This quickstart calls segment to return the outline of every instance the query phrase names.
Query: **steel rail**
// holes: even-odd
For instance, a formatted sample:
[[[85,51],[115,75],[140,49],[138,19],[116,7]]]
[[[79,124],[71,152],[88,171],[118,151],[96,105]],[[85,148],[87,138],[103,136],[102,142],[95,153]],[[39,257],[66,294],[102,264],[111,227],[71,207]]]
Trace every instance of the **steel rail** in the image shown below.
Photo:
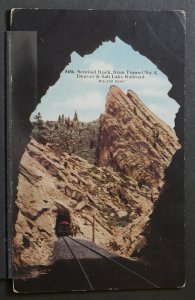
[[[63,239],[65,243],[70,251],[72,255],[75,259],[80,267],[89,285],[91,290],[94,290],[93,286],[88,276],[83,267],[81,263],[72,250],[70,245],[68,243],[66,239],[62,236]]]
[[[74,239],[69,236],[68,237],[68,238],[77,243],[90,250],[100,256],[107,259],[108,260],[124,269],[129,272],[131,273],[140,279],[144,280],[146,282],[152,286],[156,288],[161,288],[156,284],[154,283],[142,276],[138,274],[134,271],[117,261],[109,257],[108,257],[105,255],[84,244],[79,241]]]

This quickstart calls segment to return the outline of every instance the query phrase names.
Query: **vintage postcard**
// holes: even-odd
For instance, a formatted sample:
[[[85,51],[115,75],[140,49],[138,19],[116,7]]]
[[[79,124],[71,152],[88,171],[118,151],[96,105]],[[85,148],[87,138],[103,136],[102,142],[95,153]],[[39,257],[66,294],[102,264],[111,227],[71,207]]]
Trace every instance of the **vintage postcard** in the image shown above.
[[[183,112],[184,85],[183,78],[184,56],[184,28],[180,25],[184,17],[183,12],[153,12],[36,10],[12,10],[12,30],[37,31],[37,85],[38,93],[33,105],[25,98],[26,119],[23,124],[27,142],[21,152],[14,205],[13,254],[14,290],[18,292],[141,289],[174,288],[183,287],[185,280],[184,262],[183,175]]]

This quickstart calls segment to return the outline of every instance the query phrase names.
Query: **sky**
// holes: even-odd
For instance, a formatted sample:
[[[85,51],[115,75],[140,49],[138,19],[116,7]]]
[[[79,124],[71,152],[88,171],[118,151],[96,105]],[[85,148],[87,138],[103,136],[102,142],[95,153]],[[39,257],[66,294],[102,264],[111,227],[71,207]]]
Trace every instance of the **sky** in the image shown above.
[[[31,122],[36,114],[40,112],[44,120],[57,120],[59,115],[63,113],[66,117],[68,116],[72,118],[76,109],[79,116],[80,121],[87,122],[97,119],[105,110],[106,95],[107,95],[110,85],[114,84],[120,88],[126,93],[128,89],[133,90],[148,108],[152,111],[159,117],[172,127],[174,127],[174,119],[179,106],[174,100],[166,95],[172,86],[166,75],[161,72],[151,61],[118,38],[113,42],[105,42],[91,54],[82,57],[74,51],[71,56],[71,62],[62,72],[59,79],[54,86],[49,88],[45,96],[42,97],[41,102],[31,116]],[[143,71],[152,72],[148,75],[144,74],[144,79],[124,79],[123,83],[108,82],[104,79],[105,82],[98,82],[103,79],[89,78],[85,79],[81,78],[77,78],[78,70],[83,71],[110,71],[111,74],[115,71],[124,71],[129,70],[132,72]],[[67,73],[68,70],[73,70],[75,73]]]

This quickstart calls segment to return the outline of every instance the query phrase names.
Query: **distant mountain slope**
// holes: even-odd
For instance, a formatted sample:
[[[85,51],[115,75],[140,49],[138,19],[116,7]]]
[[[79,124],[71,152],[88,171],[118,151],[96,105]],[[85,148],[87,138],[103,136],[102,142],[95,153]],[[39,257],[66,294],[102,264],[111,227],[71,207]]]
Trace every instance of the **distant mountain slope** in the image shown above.
[[[75,154],[87,160],[93,164],[98,164],[97,158],[99,131],[100,124],[99,123],[99,119],[91,122],[82,122],[78,120],[69,120],[71,119],[66,117],[64,121],[48,121],[44,123],[41,127],[35,126],[32,132],[32,136],[39,142],[45,143],[48,142],[53,144],[60,149],[62,149],[70,154]]]

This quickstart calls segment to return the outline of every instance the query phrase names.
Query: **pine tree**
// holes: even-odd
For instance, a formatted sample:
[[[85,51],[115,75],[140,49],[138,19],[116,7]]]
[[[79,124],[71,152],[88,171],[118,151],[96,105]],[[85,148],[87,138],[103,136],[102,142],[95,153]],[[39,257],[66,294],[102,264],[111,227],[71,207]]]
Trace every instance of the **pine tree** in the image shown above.
[[[37,115],[34,116],[34,120],[35,120],[33,123],[34,127],[32,133],[32,135],[35,139],[36,140],[39,142],[41,142],[41,130],[43,129],[42,125],[43,127],[44,122],[43,120],[40,112],[38,112]]]
[[[78,115],[75,109],[74,117],[73,120],[75,121],[79,121]]]
[[[60,115],[59,114],[58,121],[60,124],[62,120],[62,119]]]
[[[34,116],[34,120],[35,120],[34,124],[40,126],[42,126],[44,122],[43,120],[40,112],[38,112],[38,114]]]
[[[65,118],[63,113],[62,115],[62,123],[66,122],[65,121]]]
[[[69,131],[70,125],[70,119],[68,115],[67,121],[66,125],[67,123],[67,128]]]

